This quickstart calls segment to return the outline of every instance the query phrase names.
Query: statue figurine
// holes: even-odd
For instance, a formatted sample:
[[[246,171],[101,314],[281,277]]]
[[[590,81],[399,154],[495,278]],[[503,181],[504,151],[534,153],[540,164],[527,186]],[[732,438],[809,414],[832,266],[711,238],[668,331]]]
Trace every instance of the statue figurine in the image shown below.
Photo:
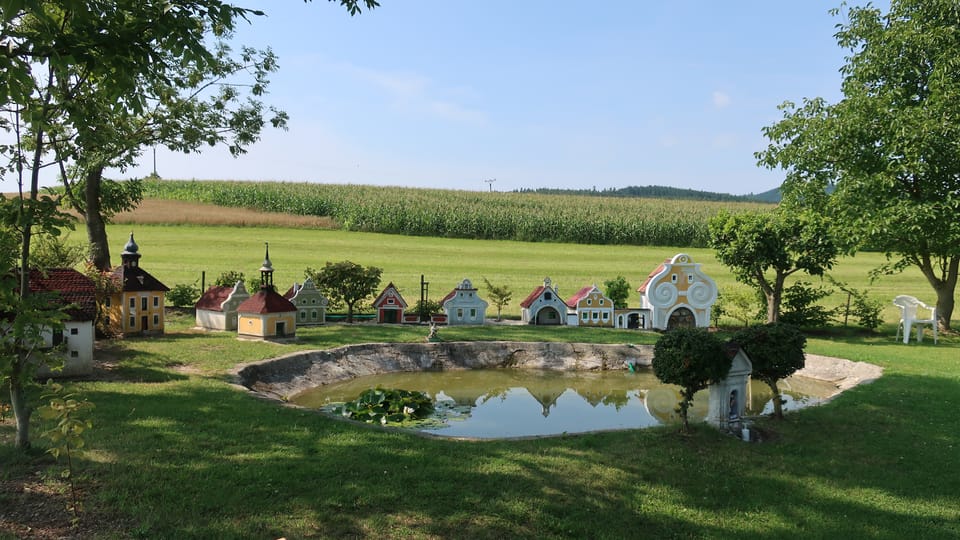
[[[430,325],[430,329],[428,334],[425,341],[432,342],[439,341],[438,333],[438,329],[435,323],[431,321]]]

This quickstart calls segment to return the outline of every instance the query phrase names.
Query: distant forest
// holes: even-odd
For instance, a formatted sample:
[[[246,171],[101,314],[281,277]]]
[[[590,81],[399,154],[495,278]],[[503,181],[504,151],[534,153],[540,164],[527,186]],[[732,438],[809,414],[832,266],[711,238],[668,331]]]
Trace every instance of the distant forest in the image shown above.
[[[543,188],[530,189],[522,188],[515,191],[521,193],[533,193],[551,195],[570,195],[639,198],[675,199],[724,202],[757,202],[778,203],[780,199],[780,188],[757,194],[737,195],[663,186],[629,186],[623,188],[598,190],[594,189],[565,189]]]

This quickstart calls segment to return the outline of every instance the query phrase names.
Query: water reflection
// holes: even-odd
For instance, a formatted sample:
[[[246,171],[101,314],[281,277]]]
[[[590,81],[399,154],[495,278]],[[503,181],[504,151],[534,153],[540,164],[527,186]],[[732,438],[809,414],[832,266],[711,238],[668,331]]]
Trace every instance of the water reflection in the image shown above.
[[[352,400],[365,390],[379,386],[424,392],[438,403],[438,415],[445,423],[423,429],[444,436],[494,438],[573,433],[597,430],[641,428],[680,421],[676,409],[680,396],[678,387],[661,384],[651,371],[564,372],[505,369],[394,373],[353,379],[342,383],[315,388],[292,397],[294,403],[314,408]],[[785,411],[817,403],[834,390],[833,386],[816,380],[794,377],[782,383],[787,401]],[[754,415],[772,411],[771,395],[766,385],[753,381],[745,414]],[[697,394],[689,414],[692,421],[701,421],[707,417],[708,394],[704,391]]]

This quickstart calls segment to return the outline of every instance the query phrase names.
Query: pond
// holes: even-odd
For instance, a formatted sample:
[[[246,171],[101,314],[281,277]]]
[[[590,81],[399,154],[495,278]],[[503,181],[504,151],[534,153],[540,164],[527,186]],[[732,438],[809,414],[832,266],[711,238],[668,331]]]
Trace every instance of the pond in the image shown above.
[[[519,369],[440,370],[436,372],[397,372],[356,378],[344,382],[316,387],[290,397],[290,401],[302,406],[330,411],[337,404],[352,400],[365,390],[377,387],[422,391],[438,404],[434,421],[414,429],[442,436],[485,439],[553,435],[603,430],[634,429],[679,422],[679,416],[675,410],[680,399],[678,386],[660,384],[649,368],[636,371],[591,371],[587,372]],[[836,385],[823,381],[795,376],[780,382],[780,387],[786,400],[785,411],[818,404],[836,391]],[[754,380],[749,387],[749,403],[745,411],[747,416],[767,414],[773,411],[772,395],[766,384]],[[696,395],[690,414],[691,421],[703,421],[707,415],[708,393],[704,390]]]

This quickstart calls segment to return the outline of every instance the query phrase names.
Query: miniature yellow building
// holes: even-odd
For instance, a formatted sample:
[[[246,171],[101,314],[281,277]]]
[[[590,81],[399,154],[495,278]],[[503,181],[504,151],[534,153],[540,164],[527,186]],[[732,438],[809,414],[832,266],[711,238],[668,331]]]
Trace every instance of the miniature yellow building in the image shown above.
[[[170,289],[139,266],[140,256],[132,231],[130,237],[121,254],[122,264],[111,271],[110,277],[114,285],[114,291],[106,296],[103,301],[104,312],[107,318],[106,324],[111,330],[127,334],[164,333],[164,323],[165,293]]]
[[[269,256],[269,248],[267,244],[265,259],[260,269],[261,277],[261,286],[258,292],[237,306],[238,320],[237,330],[239,337],[256,338],[290,338],[296,336],[296,329],[297,307],[275,290],[273,282],[273,268]]]

